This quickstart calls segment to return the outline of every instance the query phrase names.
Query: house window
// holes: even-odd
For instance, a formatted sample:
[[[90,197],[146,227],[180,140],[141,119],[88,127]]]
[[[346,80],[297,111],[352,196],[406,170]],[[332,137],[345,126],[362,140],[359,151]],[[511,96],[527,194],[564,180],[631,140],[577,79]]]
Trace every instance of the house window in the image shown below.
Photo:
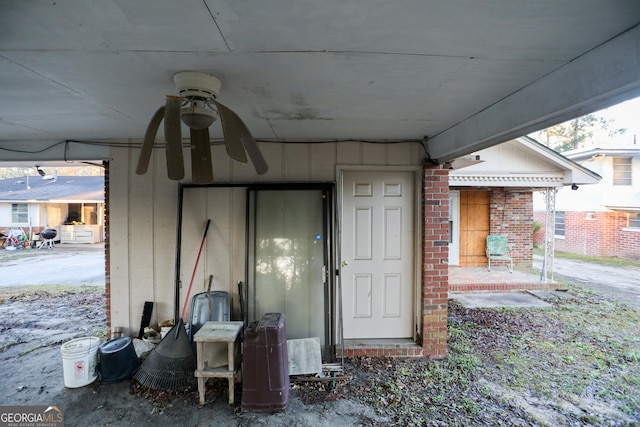
[[[565,212],[563,211],[556,211],[555,214],[555,224],[554,233],[556,237],[565,237]]]
[[[632,157],[613,157],[613,185],[632,185]]]
[[[24,203],[13,203],[11,206],[12,219],[12,223],[17,224],[26,224],[29,222],[28,215],[28,204]]]
[[[629,212],[628,217],[627,227],[634,228],[639,228],[640,230],[640,213],[630,213]]]

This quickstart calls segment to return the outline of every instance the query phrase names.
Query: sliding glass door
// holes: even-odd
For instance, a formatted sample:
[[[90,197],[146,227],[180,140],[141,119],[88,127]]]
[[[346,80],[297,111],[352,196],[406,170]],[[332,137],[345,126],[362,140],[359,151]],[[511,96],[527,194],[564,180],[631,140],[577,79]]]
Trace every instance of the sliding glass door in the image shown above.
[[[309,338],[318,337],[323,349],[327,349],[327,343],[331,344],[331,320],[332,295],[329,274],[329,253],[331,228],[329,219],[330,192],[324,188],[306,188],[294,189],[249,189],[248,231],[249,241],[249,308],[249,321],[259,320],[265,313],[280,312],[285,314],[287,339]]]

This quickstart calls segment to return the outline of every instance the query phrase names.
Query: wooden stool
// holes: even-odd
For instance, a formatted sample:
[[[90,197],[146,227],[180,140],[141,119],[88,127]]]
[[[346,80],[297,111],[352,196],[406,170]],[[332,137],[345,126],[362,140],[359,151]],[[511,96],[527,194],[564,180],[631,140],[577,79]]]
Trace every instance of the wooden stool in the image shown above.
[[[210,321],[205,323],[199,331],[195,334],[193,339],[196,344],[197,368],[194,375],[197,377],[199,396],[201,405],[205,404],[205,383],[208,378],[227,378],[229,383],[229,404],[234,404],[234,385],[240,369],[240,358],[236,358],[236,345],[239,345],[240,333],[244,325],[243,321],[221,322],[216,322]],[[213,368],[205,367],[204,352],[204,345],[207,343],[227,343],[227,365]]]

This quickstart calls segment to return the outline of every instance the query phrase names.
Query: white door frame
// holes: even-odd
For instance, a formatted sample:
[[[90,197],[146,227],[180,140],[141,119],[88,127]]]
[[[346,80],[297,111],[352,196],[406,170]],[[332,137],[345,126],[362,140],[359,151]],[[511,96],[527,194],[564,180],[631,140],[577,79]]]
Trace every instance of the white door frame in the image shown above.
[[[414,172],[414,204],[413,208],[414,224],[413,259],[414,268],[413,277],[413,313],[414,317],[413,338],[417,337],[418,326],[421,325],[422,309],[421,299],[422,291],[422,238],[423,234],[422,189],[422,166],[382,166],[360,165],[349,165],[337,164],[336,169],[337,184],[336,219],[336,235],[337,239],[335,247],[336,253],[336,270],[337,276],[335,281],[336,289],[335,294],[337,299],[336,304],[336,326],[336,340],[340,343],[343,339],[343,329],[342,284],[341,279],[342,275],[343,263],[341,252],[343,227],[342,223],[343,207],[343,189],[344,181],[343,172],[348,171],[393,172]]]

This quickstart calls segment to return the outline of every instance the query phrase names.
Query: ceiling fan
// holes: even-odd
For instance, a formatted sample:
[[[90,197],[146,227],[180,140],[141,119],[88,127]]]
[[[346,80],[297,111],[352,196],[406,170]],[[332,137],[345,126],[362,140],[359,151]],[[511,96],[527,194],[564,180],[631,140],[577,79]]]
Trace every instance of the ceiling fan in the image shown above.
[[[257,173],[261,175],[268,171],[268,166],[246,125],[235,112],[218,102],[217,99],[222,85],[219,79],[209,74],[193,71],[183,71],[175,74],[173,78],[179,96],[167,95],[165,105],[160,107],[152,117],[147,127],[141,152],[137,164],[136,173],[141,175],[147,172],[153,146],[160,123],[164,118],[167,169],[169,179],[180,180],[184,178],[184,164],[182,148],[181,122],[190,128],[191,147],[192,181],[197,184],[207,184],[213,181],[209,132],[208,128],[220,117],[223,130],[226,152],[231,158],[239,162],[247,163],[247,153]]]

